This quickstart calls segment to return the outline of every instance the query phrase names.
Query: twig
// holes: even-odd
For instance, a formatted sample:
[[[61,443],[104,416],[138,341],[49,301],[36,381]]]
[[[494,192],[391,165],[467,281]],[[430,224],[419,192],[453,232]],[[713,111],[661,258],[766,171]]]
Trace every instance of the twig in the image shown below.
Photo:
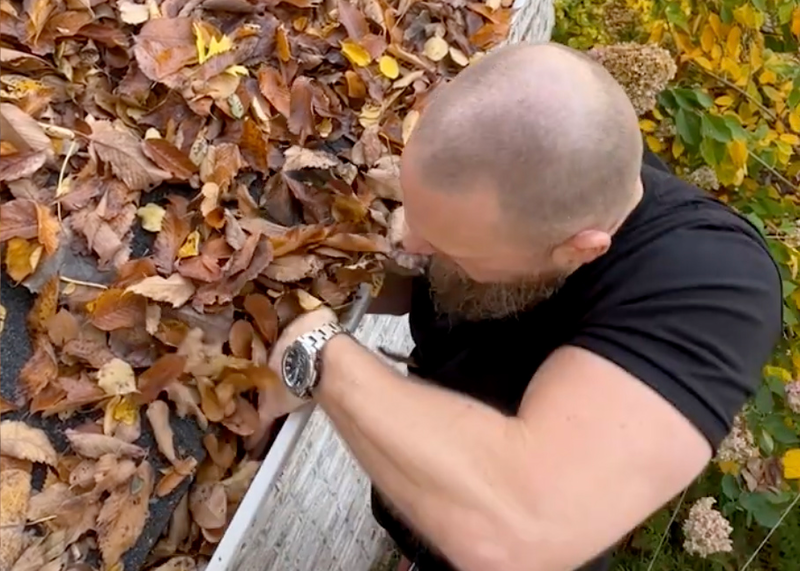
[[[56,198],[60,197],[64,177],[67,164],[77,147],[75,139],[71,140],[71,141],[60,170],[56,191]],[[57,201],[57,212],[59,221],[62,221],[61,201]]]
[[[754,104],[772,120],[776,121],[778,118],[771,110],[760,103],[752,96],[742,89],[729,81],[719,76],[697,64],[694,62],[690,62],[694,67],[703,73],[736,91],[742,95]]]
[[[764,539],[756,549],[755,551],[741,568],[740,571],[745,571],[754,560],[760,551],[768,541],[775,531],[781,524],[794,507],[797,505],[800,500],[800,493],[798,493],[794,499],[784,511],[777,522],[770,530]]]
[[[684,489],[668,523],[661,537],[656,550],[647,568],[647,571],[652,571],[654,565],[666,539],[669,531],[677,516],[679,510],[683,503],[688,491],[688,487]]]
[[[102,290],[108,289],[106,285],[86,281],[78,280],[62,276],[60,276],[60,280],[66,283],[83,286],[95,288],[100,289],[104,289]]]
[[[763,160],[754,153],[750,153],[750,156],[754,159],[773,174],[777,178],[782,182],[790,187],[791,190],[800,191],[800,187],[797,187],[795,184],[785,177],[778,171]]]

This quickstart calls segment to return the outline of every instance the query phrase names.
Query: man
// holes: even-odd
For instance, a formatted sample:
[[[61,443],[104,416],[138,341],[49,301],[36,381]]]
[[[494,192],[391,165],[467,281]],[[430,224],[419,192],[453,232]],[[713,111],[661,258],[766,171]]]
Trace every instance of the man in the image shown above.
[[[320,310],[301,317],[285,330],[271,358],[295,395],[312,396],[329,417],[374,482],[374,514],[421,571],[551,571],[607,568],[600,555],[694,480],[710,460],[737,413],[758,384],[760,372],[781,332],[781,299],[779,274],[758,232],[730,209],[669,174],[652,154],[642,165],[643,149],[636,116],[621,87],[601,67],[577,52],[553,44],[502,48],[466,69],[429,101],[404,153],[401,172],[408,233],[404,248],[429,260],[426,275],[415,279],[410,299],[410,325],[415,344],[409,378],[401,375],[337,328],[332,311]]]

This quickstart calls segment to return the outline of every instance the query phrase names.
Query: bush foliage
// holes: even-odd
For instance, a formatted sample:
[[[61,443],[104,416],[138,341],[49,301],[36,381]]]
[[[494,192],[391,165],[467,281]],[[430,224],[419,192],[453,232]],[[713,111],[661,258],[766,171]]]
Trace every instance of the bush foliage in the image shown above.
[[[644,570],[656,556],[653,569],[800,569],[800,508],[796,508],[800,484],[800,316],[800,226],[798,219],[800,168],[800,0],[611,0],[606,3],[588,0],[558,0],[555,40],[583,50],[632,42],[665,48],[676,65],[675,75],[649,110],[640,110],[640,125],[648,147],[666,160],[677,174],[707,189],[745,215],[765,235],[783,278],[784,312],[784,336],[764,372],[760,388],[741,416],[732,453],[720,454],[682,500],[662,510],[623,543],[617,554],[618,569]],[[720,511],[733,523],[733,552],[700,559],[683,552],[680,524],[694,499],[715,496]],[[654,62],[650,70],[663,70],[663,65]],[[678,515],[674,525],[668,525],[676,509]],[[617,78],[622,82],[638,80],[627,76]]]

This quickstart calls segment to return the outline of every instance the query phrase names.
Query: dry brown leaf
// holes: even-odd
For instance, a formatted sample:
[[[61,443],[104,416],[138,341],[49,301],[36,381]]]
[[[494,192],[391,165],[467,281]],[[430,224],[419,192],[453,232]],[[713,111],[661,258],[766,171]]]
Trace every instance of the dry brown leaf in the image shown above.
[[[145,156],[147,157],[160,168],[171,173],[176,178],[182,180],[188,180],[193,174],[197,172],[197,167],[189,158],[189,156],[164,139],[147,139],[142,142],[142,149]]]
[[[50,211],[50,209],[39,204],[36,204],[37,218],[37,225],[38,239],[44,248],[47,254],[51,255],[55,253],[58,248],[61,225],[56,217]]]
[[[112,331],[118,329],[135,327],[143,322],[146,305],[145,299],[139,296],[118,288],[111,288],[104,291],[93,301],[87,304],[91,324],[103,331]]]
[[[177,459],[174,444],[174,435],[169,421],[170,415],[168,406],[164,401],[156,400],[148,405],[146,414],[152,428],[159,449],[166,458],[174,465]]]
[[[222,441],[213,434],[206,434],[203,438],[203,443],[213,462],[225,472],[232,466],[235,460],[237,452],[237,444],[235,439],[230,437],[223,437]]]
[[[95,464],[94,477],[95,486],[93,493],[97,495],[126,483],[133,477],[137,470],[137,467],[134,461],[126,458],[119,458],[113,454],[107,454],[100,457]]]
[[[127,456],[133,458],[140,458],[146,456],[146,450],[138,446],[123,441],[119,439],[101,434],[94,434],[82,432],[72,429],[67,429],[65,433],[73,449],[83,457],[96,459],[107,454],[112,454],[116,456]]]
[[[0,395],[0,414],[7,412],[13,411],[17,408],[15,404],[8,401]]]
[[[265,66],[259,72],[258,76],[259,88],[262,94],[276,110],[288,119],[291,113],[290,102],[290,93],[279,71],[271,67]]]
[[[154,476],[152,468],[147,461],[143,461],[131,481],[114,489],[103,504],[97,521],[98,525],[98,544],[107,569],[117,564],[125,552],[135,544],[144,528],[149,512],[149,501],[154,485]]]
[[[0,131],[3,139],[10,142],[19,152],[45,152],[45,158],[53,153],[52,145],[50,139],[41,127],[31,116],[11,103],[0,103]]]
[[[109,395],[124,395],[136,392],[136,379],[133,369],[130,364],[118,358],[114,358],[102,366],[97,374],[97,379],[98,385]]]
[[[235,434],[242,436],[249,436],[255,433],[258,429],[260,425],[260,420],[258,412],[252,404],[241,396],[236,399],[234,413],[228,416],[221,421],[223,425]]]
[[[245,359],[249,359],[251,354],[251,348],[254,331],[252,326],[248,321],[242,320],[237,320],[230,329],[229,338],[229,344],[232,354],[236,357]]]
[[[132,190],[147,190],[171,178],[171,174],[159,168],[144,155],[141,145],[141,139],[134,134],[120,123],[100,120],[91,123],[92,131],[91,139],[92,147],[100,159],[108,163],[115,175],[121,179]]]
[[[236,468],[231,476],[221,482],[226,490],[228,501],[234,504],[238,504],[247,492],[261,465],[261,462],[245,459]]]
[[[25,545],[24,525],[26,520],[29,499],[31,490],[30,473],[20,470],[6,470],[0,473],[0,569],[6,570],[11,568],[22,552]]]
[[[272,303],[266,296],[259,294],[251,294],[245,297],[244,304],[245,311],[253,318],[255,326],[266,342],[273,343],[277,340],[278,330],[278,316]]]
[[[374,167],[365,173],[365,177],[370,190],[378,197],[398,202],[402,202],[403,196],[399,176],[399,157],[395,156],[385,156],[378,159]],[[412,116],[410,112],[408,116]]]
[[[293,146],[285,151],[285,161],[283,169],[286,172],[307,168],[318,169],[325,169],[334,168],[341,165],[341,161],[329,153],[323,151],[313,150],[297,146]]]
[[[57,464],[57,454],[44,431],[30,426],[21,421],[8,420],[0,422],[0,454],[35,462],[41,462],[53,466]]]
[[[23,552],[10,571],[60,571],[62,567],[62,560],[68,546],[67,541],[67,533],[63,530],[56,530],[48,534],[33,541]]]
[[[150,17],[150,11],[147,5],[143,4],[138,4],[130,0],[118,0],[117,5],[120,12],[120,20],[126,24],[137,25],[146,22]]]
[[[211,182],[217,184],[221,192],[226,192],[229,188],[234,178],[244,165],[238,146],[231,143],[222,143],[208,147],[208,151],[200,167],[200,179],[205,183]]]
[[[76,318],[66,309],[63,308],[47,320],[45,326],[50,341],[57,347],[62,347],[68,342],[79,337],[80,327]]]
[[[16,282],[21,282],[36,271],[43,252],[43,247],[33,240],[29,241],[19,238],[11,238],[6,247],[6,270],[9,276]]]
[[[162,356],[149,368],[139,376],[138,383],[138,388],[142,402],[146,404],[155,400],[161,392],[172,382],[177,380],[183,374],[187,361],[187,357],[174,353],[170,353]]]
[[[189,496],[189,508],[192,514],[194,520],[201,528],[214,530],[223,527],[227,521],[227,499],[224,486],[220,483],[206,483],[193,486]]]
[[[104,339],[100,341],[93,336],[89,335],[82,331],[78,338],[68,341],[63,348],[63,354],[65,354],[87,363],[93,368],[98,369],[115,357],[109,349]]]
[[[326,238],[323,242],[325,245],[346,251],[361,252],[374,252],[387,254],[392,251],[387,239],[383,236],[376,234],[352,234],[342,233],[332,235]]]
[[[203,413],[200,407],[200,398],[197,391],[179,382],[173,382],[166,387],[168,398],[176,405],[176,411],[181,418],[191,415],[195,417],[200,427],[205,430],[208,426],[208,420]]]
[[[54,350],[46,336],[40,334],[33,338],[33,353],[29,359],[24,365],[19,374],[19,384],[27,397],[31,398],[56,379],[58,375],[58,367]]]
[[[5,182],[12,182],[29,177],[35,173],[44,166],[47,159],[47,154],[43,151],[28,151],[4,156],[0,164],[0,181]]]
[[[184,460],[178,460],[174,465],[163,471],[163,476],[159,481],[156,487],[156,496],[163,497],[168,495],[173,491],[188,477],[194,472],[197,466],[197,461],[194,457],[189,457]]]
[[[48,323],[55,315],[58,307],[59,293],[59,280],[58,276],[54,276],[44,284],[37,297],[28,315],[27,321],[31,331],[38,333],[43,333],[47,331],[48,327]]]
[[[314,276],[324,268],[324,264],[318,256],[311,254],[303,255],[288,255],[276,259],[264,270],[263,274],[269,278],[279,282],[286,283],[294,282]]]
[[[124,291],[128,292],[138,294],[147,298],[172,304],[173,307],[179,307],[186,303],[194,293],[195,288],[191,281],[179,274],[173,274],[168,278],[164,278],[160,276],[149,277],[136,284],[130,286]]]
[[[141,29],[139,33],[135,38],[134,54],[141,70],[151,80],[163,82],[170,87],[176,88],[182,81],[177,75],[184,67],[197,62],[197,50],[195,46],[195,38],[192,26],[192,18],[161,18],[149,20]]]
[[[180,247],[184,242],[191,230],[186,219],[186,200],[173,199],[167,208],[167,212],[163,219],[161,228],[154,245],[154,257],[155,265],[161,273],[168,274],[172,273],[174,262]]]
[[[69,488],[67,484],[59,482],[47,487],[40,492],[32,496],[28,505],[27,518],[30,521],[37,521],[48,518],[61,512],[68,503],[74,499],[75,495]]]
[[[216,258],[214,258],[201,252],[200,255],[181,260],[177,265],[177,270],[180,275],[189,278],[208,283],[214,283],[221,279],[223,275],[223,271]]]
[[[15,237],[28,240],[38,237],[38,225],[36,209],[36,202],[26,199],[16,199],[0,204],[0,243]]]
[[[293,81],[290,91],[290,114],[288,118],[288,129],[294,134],[299,136],[299,145],[304,145],[307,138],[316,132],[314,115],[312,107],[313,96],[311,79],[301,76]]]
[[[94,477],[95,473],[95,462],[91,460],[82,460],[79,464],[72,469],[69,475],[69,483],[71,488],[82,488],[88,491],[95,483]]]

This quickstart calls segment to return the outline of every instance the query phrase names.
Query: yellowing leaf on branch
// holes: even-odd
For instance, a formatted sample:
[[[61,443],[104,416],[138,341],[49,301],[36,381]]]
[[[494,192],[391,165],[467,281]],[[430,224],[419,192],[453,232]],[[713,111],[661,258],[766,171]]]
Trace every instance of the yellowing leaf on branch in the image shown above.
[[[787,451],[783,457],[783,463],[784,477],[787,479],[800,479],[800,448],[796,448]]]
[[[367,50],[357,42],[348,39],[341,42],[341,51],[350,62],[359,67],[366,67],[372,60],[372,58]]]
[[[738,138],[728,143],[728,150],[734,165],[738,168],[743,168],[746,166],[749,153],[746,143]]]

